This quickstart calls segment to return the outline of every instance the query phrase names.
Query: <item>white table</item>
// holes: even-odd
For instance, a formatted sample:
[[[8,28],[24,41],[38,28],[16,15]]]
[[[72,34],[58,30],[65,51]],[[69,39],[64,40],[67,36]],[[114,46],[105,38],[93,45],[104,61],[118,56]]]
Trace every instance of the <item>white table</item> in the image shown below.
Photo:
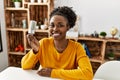
[[[14,67],[9,67],[7,68],[1,72],[0,73],[0,80],[58,80],[58,79],[46,77],[40,76],[37,74],[37,70],[23,70],[22,68]]]

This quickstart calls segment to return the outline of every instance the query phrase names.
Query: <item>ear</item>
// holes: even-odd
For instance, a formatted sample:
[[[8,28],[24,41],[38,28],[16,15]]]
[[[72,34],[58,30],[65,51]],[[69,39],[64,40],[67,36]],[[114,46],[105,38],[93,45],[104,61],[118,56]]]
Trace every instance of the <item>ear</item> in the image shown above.
[[[67,27],[67,30],[71,29],[70,28],[69,24]]]

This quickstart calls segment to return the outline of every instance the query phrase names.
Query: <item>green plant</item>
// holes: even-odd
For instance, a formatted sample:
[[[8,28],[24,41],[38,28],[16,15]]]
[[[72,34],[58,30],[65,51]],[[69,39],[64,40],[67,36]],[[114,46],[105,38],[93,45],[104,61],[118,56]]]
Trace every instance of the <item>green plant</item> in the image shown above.
[[[113,52],[111,52],[106,55],[109,57],[114,57],[115,56]]]
[[[100,32],[100,36],[104,36],[104,38],[107,34],[107,33],[103,31],[104,32]]]
[[[22,2],[22,0],[11,0],[14,2]]]

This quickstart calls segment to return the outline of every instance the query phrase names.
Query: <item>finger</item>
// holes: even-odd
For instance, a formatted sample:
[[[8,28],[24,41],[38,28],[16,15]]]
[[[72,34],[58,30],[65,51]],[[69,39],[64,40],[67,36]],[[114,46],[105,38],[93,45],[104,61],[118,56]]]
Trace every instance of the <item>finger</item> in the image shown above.
[[[34,35],[32,34],[27,34],[27,38],[32,37]]]
[[[46,70],[44,68],[39,71],[41,72],[45,72]]]
[[[44,76],[50,77],[52,69],[50,68],[44,68],[39,71],[38,72],[39,75]]]
[[[34,41],[35,39],[35,37],[31,35],[29,37],[28,35],[28,39],[31,41]]]
[[[45,71],[43,70],[41,70],[36,73],[42,76],[45,76]]]

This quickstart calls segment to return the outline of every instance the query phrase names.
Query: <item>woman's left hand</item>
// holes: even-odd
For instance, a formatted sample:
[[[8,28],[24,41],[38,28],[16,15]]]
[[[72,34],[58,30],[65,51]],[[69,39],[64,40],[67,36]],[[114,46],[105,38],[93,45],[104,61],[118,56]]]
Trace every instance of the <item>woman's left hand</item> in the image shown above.
[[[42,76],[50,77],[51,75],[52,69],[50,68],[42,68],[41,70],[36,73]]]

